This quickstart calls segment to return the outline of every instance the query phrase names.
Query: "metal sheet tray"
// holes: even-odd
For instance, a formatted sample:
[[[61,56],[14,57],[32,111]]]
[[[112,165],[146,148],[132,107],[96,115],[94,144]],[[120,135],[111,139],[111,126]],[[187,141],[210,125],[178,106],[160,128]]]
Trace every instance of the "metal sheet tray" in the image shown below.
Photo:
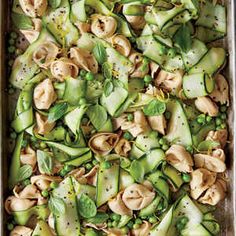
[[[230,90],[231,106],[229,114],[228,122],[230,134],[229,139],[229,143],[227,151],[227,162],[229,182],[228,185],[228,193],[227,198],[218,205],[218,209],[216,215],[222,227],[220,236],[232,236],[236,235],[236,161],[234,160],[236,156],[236,136],[233,134],[236,133],[236,119],[235,115],[236,109],[236,50],[235,52],[236,35],[235,24],[236,4],[235,0],[228,0],[224,1],[227,6],[228,30],[227,37],[219,43],[228,49],[228,61],[224,71],[224,73],[228,79],[230,84]],[[4,0],[0,0],[0,30],[1,34],[0,39],[0,89],[1,92],[0,97],[0,153],[1,157],[0,168],[0,198],[1,202],[0,207],[0,236],[7,236],[6,225],[7,217],[4,208],[4,200],[9,193],[7,185],[8,179],[8,166],[9,168],[11,154],[10,153],[9,144],[7,137],[12,111],[15,101],[9,98],[6,92],[7,84],[7,53],[6,48],[7,34],[10,24],[11,24],[9,16],[10,10],[10,1]]]

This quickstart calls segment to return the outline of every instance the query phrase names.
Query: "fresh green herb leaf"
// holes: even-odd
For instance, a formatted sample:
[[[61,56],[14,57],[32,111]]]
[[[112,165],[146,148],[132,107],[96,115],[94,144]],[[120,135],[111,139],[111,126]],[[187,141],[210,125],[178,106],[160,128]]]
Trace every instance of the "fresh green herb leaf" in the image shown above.
[[[33,29],[33,25],[30,17],[27,16],[23,14],[13,13],[12,14],[12,20],[14,25],[19,29],[27,30],[28,29]]]
[[[189,28],[187,25],[183,24],[178,30],[174,37],[174,41],[177,46],[179,46],[182,51],[186,53],[191,49],[192,42],[190,29]]]
[[[51,195],[49,199],[48,204],[50,210],[53,214],[58,216],[59,215],[64,214],[66,209],[65,204],[63,200],[57,197],[55,197]]]
[[[114,81],[113,79],[113,83],[115,87],[124,87],[124,84],[119,80],[115,79]]]
[[[87,222],[94,224],[101,224],[105,222],[109,219],[109,215],[105,213],[101,212],[97,212],[97,214],[93,217],[88,219]]]
[[[219,146],[220,144],[219,142],[208,140],[204,140],[206,141],[203,141],[198,145],[197,150],[200,151],[208,151],[213,149]]]
[[[140,68],[141,71],[144,72],[148,70],[149,68],[149,59],[145,57],[144,58],[142,64]]]
[[[97,208],[93,200],[86,195],[87,194],[82,194],[80,198],[79,197],[78,206],[79,213],[82,217],[87,218],[89,218],[94,217],[97,213]]]
[[[61,0],[49,0],[49,5],[53,8],[55,9],[59,7],[61,3]]]
[[[166,109],[166,105],[165,103],[160,101],[156,99],[153,100],[146,105],[145,105],[143,110],[145,115],[150,116],[160,115],[164,113]]]
[[[106,79],[111,80],[112,78],[112,65],[110,63],[106,62],[102,64],[102,71],[105,78]]]
[[[53,165],[52,157],[46,152],[39,150],[37,150],[37,160],[40,173],[49,174],[51,174],[52,173]]]
[[[98,130],[106,123],[107,119],[107,114],[106,109],[102,106],[98,104],[89,107],[86,113],[87,113],[88,116],[94,127]]]
[[[24,180],[28,178],[32,175],[32,171],[33,171],[31,166],[27,164],[28,165],[23,165],[23,166],[19,168],[17,178],[19,182]]]
[[[104,86],[104,93],[107,98],[112,92],[114,88],[112,81],[108,80],[106,80]]]
[[[48,122],[52,123],[53,122],[57,121],[59,119],[63,116],[64,116],[67,111],[68,107],[68,104],[66,103],[59,103],[55,105],[51,108],[50,107],[48,118]]]
[[[142,182],[144,178],[145,172],[143,165],[139,162],[140,161],[135,160],[131,163],[130,169],[130,173],[133,178],[138,182]]]
[[[95,57],[98,63],[101,65],[105,62],[106,62],[107,58],[107,55],[105,47],[100,43],[97,43],[93,49],[93,54]]]

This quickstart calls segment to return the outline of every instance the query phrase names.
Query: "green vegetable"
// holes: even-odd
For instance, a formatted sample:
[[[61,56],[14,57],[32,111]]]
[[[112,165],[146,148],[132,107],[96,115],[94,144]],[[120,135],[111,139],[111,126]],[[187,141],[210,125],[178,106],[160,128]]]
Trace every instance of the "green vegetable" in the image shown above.
[[[183,181],[187,183],[190,182],[191,178],[189,174],[183,173],[182,176]]]
[[[50,183],[50,188],[54,189],[58,187],[59,184],[58,183],[53,181],[53,182]]]
[[[144,82],[149,83],[152,81],[152,77],[149,75],[145,75],[144,80]]]
[[[24,180],[28,178],[32,175],[33,171],[31,166],[26,164],[19,168],[17,175],[18,180],[19,182]]]
[[[111,168],[111,163],[108,161],[103,161],[101,164],[101,168],[103,169],[107,169]]]
[[[44,197],[48,197],[49,193],[47,190],[43,190],[41,193],[42,196]]]
[[[57,197],[51,195],[49,199],[48,204],[50,210],[53,214],[58,216],[65,213],[66,209],[66,208],[65,204],[63,200]]]
[[[61,0],[49,0],[49,5],[53,8],[55,9],[59,7],[61,3]]]
[[[18,29],[25,30],[33,29],[33,24],[31,18],[23,14],[14,13],[14,11],[11,15],[11,16],[13,23]]]
[[[130,140],[134,137],[130,134],[132,133],[129,133],[127,130],[123,135],[123,139],[124,137],[126,140]]]
[[[190,30],[188,26],[184,24],[184,25],[181,26],[175,35],[173,39],[176,45],[179,46],[182,51],[186,53],[187,52],[190,50],[192,43],[191,34]]]
[[[49,109],[48,120],[51,123],[56,121],[62,117],[64,116],[67,111],[68,107],[68,104],[66,103],[59,103],[55,105]]]
[[[127,120],[129,121],[133,121],[134,117],[134,115],[130,113],[130,114],[127,115]]]
[[[93,54],[95,57],[98,63],[101,65],[105,62],[106,62],[107,58],[106,50],[104,46],[100,43],[97,43],[93,49]]]
[[[160,101],[156,99],[154,100],[153,100],[148,104],[144,106],[143,110],[145,115],[149,116],[153,116],[160,115],[164,113],[166,109],[166,105],[165,103]]]
[[[200,143],[199,144],[197,147],[197,149],[199,152],[204,151],[208,151],[216,148],[220,146],[220,143],[216,141],[206,140],[205,140]]]
[[[107,98],[112,92],[114,87],[112,81],[108,80],[106,80],[104,86],[104,93]]]
[[[46,174],[50,175],[52,172],[53,167],[53,163],[52,158],[49,153],[39,150],[37,150],[37,159],[38,165],[40,172]]]
[[[95,204],[93,200],[86,195],[84,194],[82,194],[79,199],[78,204],[78,210],[80,215],[85,218],[90,218],[95,216],[97,212],[97,209]]]
[[[111,80],[112,78],[112,65],[108,62],[106,62],[102,64],[102,71],[104,76],[107,80]]]
[[[95,79],[94,74],[91,72],[87,72],[87,73],[85,77],[85,78],[87,81],[91,81]]]

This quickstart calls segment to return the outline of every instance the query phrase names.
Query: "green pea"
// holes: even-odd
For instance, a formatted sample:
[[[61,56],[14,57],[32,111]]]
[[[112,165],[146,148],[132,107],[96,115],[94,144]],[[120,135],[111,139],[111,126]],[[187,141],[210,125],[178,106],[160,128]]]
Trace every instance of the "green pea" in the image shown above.
[[[133,121],[134,117],[134,116],[131,112],[129,115],[128,113],[127,120],[129,121]]]
[[[39,147],[43,149],[47,148],[47,144],[46,143],[41,141],[39,145],[41,146]]]
[[[81,70],[80,71],[80,75],[81,77],[85,77],[87,73],[87,71],[83,69]]]
[[[221,126],[217,126],[216,129],[218,131],[222,129]]]
[[[152,81],[152,77],[149,75],[145,75],[144,80],[145,83],[150,83]]]
[[[50,183],[50,188],[53,189],[57,188],[59,185],[57,182],[54,181]]]
[[[162,55],[166,53],[166,49],[163,45],[161,48],[160,46],[159,53],[161,55]]]
[[[150,217],[149,218],[149,222],[152,223],[152,224],[157,222],[157,221],[156,217],[152,216]]]
[[[172,58],[174,58],[176,54],[176,50],[174,48],[170,48],[168,51],[168,56]]]
[[[205,117],[205,116],[206,115],[202,114],[198,116],[197,121],[199,124],[204,124],[206,120]]]
[[[113,221],[112,224],[113,227],[117,227],[118,223],[117,221]]]
[[[226,128],[226,124],[224,123],[220,125],[221,129],[225,129]]]
[[[10,95],[15,93],[15,92],[14,88],[9,88],[8,90],[8,94],[10,94]]]
[[[132,136],[128,131],[123,134],[123,138],[127,140],[131,140],[132,138]]]
[[[125,235],[129,232],[129,228],[127,227],[123,227],[121,228],[122,234],[126,234]]]
[[[11,140],[12,139],[16,139],[17,137],[17,136],[16,132],[11,132],[10,135]]]
[[[212,117],[211,116],[207,116],[206,119],[207,123],[208,123],[212,121]]]
[[[8,42],[10,46],[11,45],[14,45],[15,44],[15,40],[12,38],[10,38]]]
[[[110,221],[107,222],[108,228],[111,228],[112,226],[112,222]]]
[[[227,106],[226,105],[222,105],[220,108],[221,113],[222,112],[226,112],[227,110]]]
[[[176,229],[177,227],[178,231],[182,231],[184,228],[186,226],[179,222],[176,224]]]
[[[94,166],[98,164],[98,161],[96,159],[92,161],[92,163]]]
[[[131,221],[129,221],[127,225],[128,228],[131,229],[133,228],[134,223]]]
[[[22,184],[25,186],[30,185],[28,184],[32,184],[31,183],[30,179],[26,179],[22,181]]]
[[[8,49],[9,54],[10,53],[14,53],[16,49],[16,47],[14,46],[9,46]]]
[[[193,152],[193,147],[189,145],[189,146],[186,147],[186,150],[190,153],[192,154]]]
[[[221,119],[224,120],[228,117],[227,116],[225,113],[222,113],[220,116]]]
[[[183,173],[182,176],[183,181],[187,183],[190,182],[191,178],[189,174],[185,173]]]
[[[161,145],[165,145],[166,143],[166,139],[165,138],[161,138],[159,141],[160,146]]]
[[[107,169],[111,168],[111,163],[109,161],[105,161],[101,163],[101,168],[103,169]]]
[[[171,117],[171,112],[167,111],[165,113],[165,117],[168,121]]]
[[[14,226],[12,223],[8,223],[7,225],[7,229],[10,231],[13,230]]]
[[[85,167],[87,170],[91,170],[93,166],[91,163],[87,163],[85,166]]]
[[[152,131],[151,132],[149,136],[152,138],[157,138],[158,136],[158,132],[154,130]]]
[[[186,225],[189,220],[187,217],[182,217],[180,220],[181,223],[185,225]]]
[[[93,78],[95,78],[93,73],[91,72],[87,72],[86,77],[85,75],[86,80],[91,81],[95,79]]]
[[[18,36],[16,32],[11,32],[10,36],[12,39],[16,39]]]
[[[137,229],[141,226],[138,224],[134,224],[133,227],[133,229]]]
[[[165,145],[162,145],[162,150],[166,151],[167,149],[168,151],[169,147],[167,144],[163,144]]]
[[[138,218],[136,219],[135,220],[135,224],[142,224],[142,220]]]
[[[85,98],[81,98],[79,101],[79,105],[85,105],[87,102]]]
[[[44,197],[48,197],[49,194],[47,190],[43,190],[41,193],[42,196]]]
[[[115,213],[111,214],[111,219],[115,221],[119,221],[121,217],[121,216]]]
[[[220,118],[216,118],[216,125],[218,126],[222,124],[222,120]]]

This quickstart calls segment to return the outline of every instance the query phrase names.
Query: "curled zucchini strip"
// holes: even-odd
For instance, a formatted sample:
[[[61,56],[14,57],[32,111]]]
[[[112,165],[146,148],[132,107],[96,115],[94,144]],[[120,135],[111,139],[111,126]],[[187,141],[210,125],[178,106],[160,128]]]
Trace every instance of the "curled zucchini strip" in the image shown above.
[[[207,74],[203,73],[199,73],[195,74],[185,75],[183,78],[183,87],[184,93],[187,98],[194,98],[208,95],[209,94],[214,90],[214,83],[215,85],[214,79]]]

